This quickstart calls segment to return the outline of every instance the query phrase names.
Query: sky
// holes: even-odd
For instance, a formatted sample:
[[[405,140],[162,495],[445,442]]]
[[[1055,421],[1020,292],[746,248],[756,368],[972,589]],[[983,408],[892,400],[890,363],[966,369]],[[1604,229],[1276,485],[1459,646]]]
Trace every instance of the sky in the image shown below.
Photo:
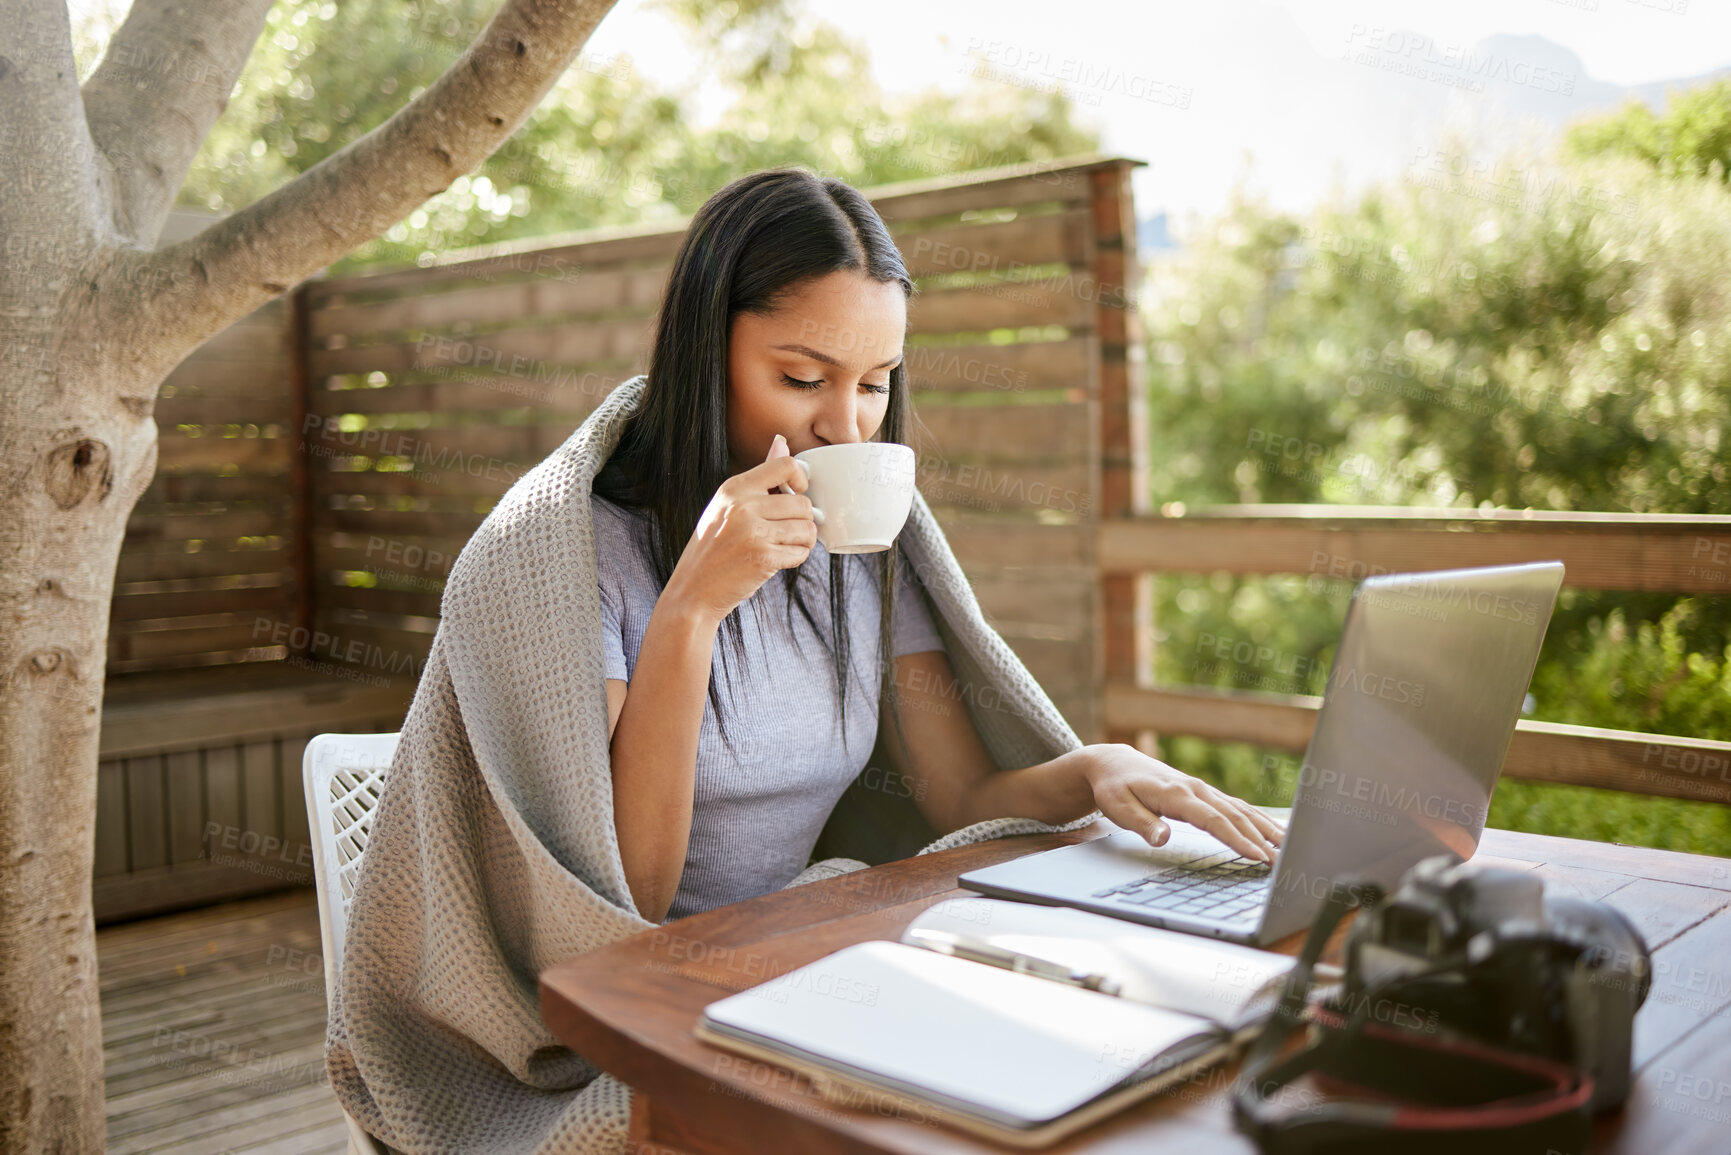
[[[1627,89],[1731,68],[1731,0],[1217,0],[1183,4],[1162,0],[1069,0],[1059,21],[1050,3],[1006,4],[998,0],[803,0],[806,10],[864,44],[882,89],[894,95],[934,85],[957,90],[973,75],[1001,84],[1066,88],[1084,120],[1099,127],[1105,151],[1148,161],[1134,177],[1139,216],[1168,211],[1176,223],[1220,210],[1240,182],[1278,207],[1298,212],[1328,197],[1437,163],[1447,129],[1465,131],[1491,151],[1519,140],[1553,140],[1567,119],[1622,103]],[[645,75],[666,87],[690,91],[700,121],[715,113],[720,95],[703,87],[704,59],[643,0],[620,0],[585,49],[604,56],[626,51]],[[127,0],[70,0],[71,10],[124,7]]]

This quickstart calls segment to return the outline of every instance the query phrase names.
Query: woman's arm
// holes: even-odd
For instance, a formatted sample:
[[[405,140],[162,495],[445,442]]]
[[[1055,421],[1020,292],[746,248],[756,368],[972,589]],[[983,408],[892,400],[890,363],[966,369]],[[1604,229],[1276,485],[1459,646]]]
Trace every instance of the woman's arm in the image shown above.
[[[999,772],[974,728],[944,650],[907,654],[895,659],[894,682],[901,700],[900,716],[911,765],[905,765],[892,732],[887,703],[880,713],[891,760],[907,780],[923,815],[942,833],[992,817],[1022,816],[1057,824],[1076,819],[1097,808],[1116,825],[1139,832],[1153,845],[1163,844],[1170,833],[1164,817],[1178,818],[1208,831],[1234,850],[1252,859],[1271,860],[1281,837],[1281,827],[1256,808],[1125,744],[1102,744],[1079,747],[1041,764]]]
[[[691,824],[697,747],[719,621],[663,594],[651,615],[629,685],[612,679],[607,683],[611,721],[611,770],[614,798],[614,816],[621,857],[633,900],[643,918],[659,922],[670,908],[682,874]]]
[[[779,434],[768,461],[724,480],[700,517],[652,611],[629,684],[618,691],[608,686],[613,814],[623,868],[633,902],[644,919],[660,922],[671,907],[683,872],[691,825],[697,751],[716,637],[723,620],[776,573],[803,563],[817,540],[812,502],[803,494],[809,483]],[[623,699],[615,713],[614,699],[622,691]],[[793,492],[771,492],[784,485]]]

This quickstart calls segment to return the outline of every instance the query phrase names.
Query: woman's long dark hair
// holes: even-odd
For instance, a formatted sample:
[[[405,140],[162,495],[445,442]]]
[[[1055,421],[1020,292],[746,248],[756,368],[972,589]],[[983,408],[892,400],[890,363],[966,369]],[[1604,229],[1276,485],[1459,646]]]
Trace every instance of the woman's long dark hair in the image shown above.
[[[771,314],[801,283],[839,271],[856,270],[879,282],[899,284],[911,299],[915,285],[883,222],[867,199],[847,183],[799,168],[781,168],[741,177],[714,194],[694,215],[672,267],[657,323],[645,390],[638,409],[626,423],[614,452],[594,480],[593,492],[619,505],[648,515],[650,551],[659,587],[664,588],[705,507],[731,472],[728,435],[729,336],[736,313]],[[898,577],[897,548],[870,555],[830,555],[830,606],[835,640],[825,642],[834,662],[845,750],[849,660],[845,577],[850,557],[878,568],[881,602],[879,661],[880,708],[895,709],[891,659],[892,599]],[[912,418],[904,363],[891,370],[887,412],[876,439],[903,443]],[[802,593],[802,579],[817,582],[802,566],[782,571],[790,633],[794,606],[822,639]],[[734,687],[725,674],[728,650],[743,660],[743,630],[737,606],[724,621],[729,643],[721,652],[730,703]],[[714,668],[707,692],[723,737],[730,747]]]

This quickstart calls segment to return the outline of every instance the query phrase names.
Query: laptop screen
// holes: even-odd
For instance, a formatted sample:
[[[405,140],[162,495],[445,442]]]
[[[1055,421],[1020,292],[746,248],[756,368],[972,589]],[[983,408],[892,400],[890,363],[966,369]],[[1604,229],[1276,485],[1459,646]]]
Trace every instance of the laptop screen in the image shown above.
[[[1418,860],[1441,853],[1465,861],[1475,850],[1553,609],[1563,570],[1561,563],[1547,563],[1371,577],[1355,591],[1293,799],[1286,846],[1270,888],[1268,932],[1283,933],[1305,926],[1337,881],[1354,874],[1389,888]]]

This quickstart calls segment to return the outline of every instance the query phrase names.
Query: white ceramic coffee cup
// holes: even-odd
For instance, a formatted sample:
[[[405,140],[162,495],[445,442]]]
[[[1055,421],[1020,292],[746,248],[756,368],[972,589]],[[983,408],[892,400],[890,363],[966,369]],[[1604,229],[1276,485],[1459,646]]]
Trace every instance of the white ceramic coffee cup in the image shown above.
[[[859,442],[816,447],[793,455],[807,473],[809,485],[805,493],[822,513],[818,536],[831,554],[864,553],[888,550],[910,513],[915,484],[915,454],[909,446],[891,442]]]

